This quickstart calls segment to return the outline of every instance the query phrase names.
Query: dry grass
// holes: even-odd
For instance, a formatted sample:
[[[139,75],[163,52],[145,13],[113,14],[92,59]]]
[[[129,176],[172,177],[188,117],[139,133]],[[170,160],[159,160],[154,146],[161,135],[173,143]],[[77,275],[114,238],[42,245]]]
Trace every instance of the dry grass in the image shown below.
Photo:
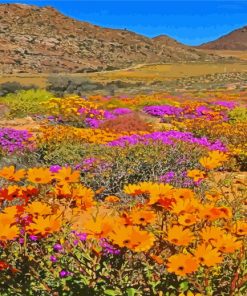
[[[235,72],[247,72],[247,62],[229,63],[228,64],[220,63],[213,64],[209,63],[172,64],[156,65],[141,65],[131,68],[132,69],[117,70],[109,72],[85,73],[75,74],[65,74],[66,76],[70,75],[76,77],[85,77],[95,81],[108,82],[114,80],[119,80],[132,82],[132,83],[141,81],[142,82],[163,81],[186,77],[199,76],[209,74]],[[0,83],[11,81],[16,81],[26,85],[34,84],[41,88],[45,87],[47,83],[47,78],[49,74],[16,74],[14,75],[4,76],[0,77]],[[246,57],[247,59],[247,52]]]
[[[243,60],[247,60],[247,51],[228,50],[202,50],[205,51],[207,53],[211,53],[216,54],[223,57],[232,57],[239,58]]]

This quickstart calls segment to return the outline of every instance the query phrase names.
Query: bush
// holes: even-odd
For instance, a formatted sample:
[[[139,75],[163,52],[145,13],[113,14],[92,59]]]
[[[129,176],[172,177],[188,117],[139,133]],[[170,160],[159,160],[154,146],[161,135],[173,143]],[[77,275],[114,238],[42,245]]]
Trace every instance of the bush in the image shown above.
[[[41,103],[51,98],[52,96],[53,95],[45,90],[40,90],[42,89],[36,90],[32,89],[30,90],[22,90],[16,93],[10,94],[7,95],[1,98],[0,99],[0,103],[2,103],[6,105],[10,110],[9,111],[9,117],[11,118],[31,116],[35,114],[44,114],[46,108]]]
[[[152,131],[152,128],[150,124],[139,115],[141,114],[136,113],[133,113],[129,114],[123,115],[113,119],[110,119],[102,123],[100,126],[101,129],[119,132],[147,131],[150,132]]]
[[[76,94],[81,96],[86,92],[103,89],[104,87],[101,83],[95,82],[93,82],[88,79],[81,77],[63,76],[57,75],[59,76],[52,76],[48,77],[48,85],[47,90],[52,92],[56,95],[59,96],[63,96],[67,94]]]
[[[247,108],[245,107],[237,107],[235,108],[228,113],[230,120],[231,121],[234,123],[239,122],[247,122]]]
[[[15,93],[21,90],[37,89],[37,86],[33,85],[28,85],[26,86],[14,81],[15,82],[7,82],[0,84],[0,96],[4,96],[10,93]]]

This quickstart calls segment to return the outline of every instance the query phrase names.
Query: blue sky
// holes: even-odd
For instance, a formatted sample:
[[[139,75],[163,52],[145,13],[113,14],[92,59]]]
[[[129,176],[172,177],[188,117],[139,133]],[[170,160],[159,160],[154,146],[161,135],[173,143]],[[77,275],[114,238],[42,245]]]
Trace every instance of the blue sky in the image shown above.
[[[0,1],[0,3],[22,3],[43,6],[49,5],[54,7],[66,15],[76,19],[90,22],[101,26],[115,28],[124,28],[147,36],[152,37],[162,34],[166,34],[186,44],[195,45],[215,39],[237,28],[247,25],[247,0],[239,1],[233,1],[213,0],[203,1],[198,0],[190,1],[183,0],[167,1],[162,0],[158,1],[139,0],[133,1],[129,0],[123,1],[117,0],[113,1],[86,1],[82,0],[72,1],[63,0],[59,1],[52,1],[40,0],[38,1],[24,0],[11,1]]]

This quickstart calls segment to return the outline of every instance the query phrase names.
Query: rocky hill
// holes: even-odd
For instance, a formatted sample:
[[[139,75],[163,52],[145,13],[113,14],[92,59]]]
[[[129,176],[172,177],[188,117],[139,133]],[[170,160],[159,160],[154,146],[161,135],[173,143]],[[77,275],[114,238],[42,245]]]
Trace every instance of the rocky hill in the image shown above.
[[[159,63],[181,61],[213,60],[217,57],[185,46],[166,36],[161,36],[151,39],[127,30],[108,29],[85,22],[79,21],[66,16],[51,7],[41,7],[18,4],[0,4],[0,73],[4,74],[11,73],[24,73],[31,72],[35,73],[68,72],[85,72],[107,70],[123,68],[142,63]]]
[[[199,48],[203,49],[218,50],[239,50],[237,51],[247,50],[247,26],[246,26],[239,29],[233,31],[228,34],[221,37],[213,41],[206,43],[205,43],[198,47]]]

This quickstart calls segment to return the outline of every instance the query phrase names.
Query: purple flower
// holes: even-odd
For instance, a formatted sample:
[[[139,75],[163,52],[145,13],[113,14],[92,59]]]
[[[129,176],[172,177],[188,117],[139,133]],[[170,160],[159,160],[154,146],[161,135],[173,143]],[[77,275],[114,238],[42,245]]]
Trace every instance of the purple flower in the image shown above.
[[[57,258],[53,255],[50,256],[50,261],[54,263],[57,262]]]
[[[234,109],[237,105],[238,104],[234,101],[217,101],[213,103],[216,105],[222,106],[228,109]]]
[[[85,233],[80,233],[73,231],[73,232],[77,238],[81,241],[86,241],[87,237],[87,234]]]
[[[63,250],[63,246],[60,244],[56,244],[53,246],[53,250],[56,252],[62,252]]]
[[[24,238],[19,238],[19,242],[20,244],[24,244]]]
[[[113,255],[117,255],[120,254],[120,250],[116,248],[107,242],[106,239],[101,239],[100,242],[101,247],[103,248],[103,252],[107,255],[109,254]]]
[[[59,272],[59,276],[62,278],[64,278],[70,275],[71,275],[71,273],[65,270],[63,270]]]
[[[50,172],[55,173],[56,173],[60,170],[61,170],[62,167],[59,165],[53,165],[51,166],[50,167]]]
[[[177,139],[178,140],[184,142],[192,143],[198,145],[203,146],[211,150],[227,151],[227,150],[223,143],[218,140],[214,142],[210,142],[206,137],[198,138],[194,137],[193,133],[188,132],[184,132],[171,130],[172,131],[158,132],[154,132],[149,134],[143,135],[136,135],[136,134],[129,136],[123,136],[116,140],[112,141],[107,144],[109,146],[114,146],[125,147],[126,145],[130,145],[143,144],[147,145],[153,142],[158,141],[164,144],[169,145],[173,145]]]
[[[98,128],[102,121],[98,119],[92,118],[87,118],[86,117],[85,122],[87,125],[88,126],[92,128]]]
[[[147,106],[143,108],[144,112],[145,112],[153,116],[162,117],[166,115],[170,115],[177,116],[181,115],[183,109],[178,107],[167,105],[160,105],[156,106]]]
[[[174,179],[175,175],[176,174],[172,171],[171,171],[169,172],[168,172],[165,174],[161,176],[160,177],[160,181],[165,183],[169,183],[170,182]]]
[[[29,236],[30,240],[35,241],[39,240],[38,239],[38,237],[39,236],[31,235]]]
[[[111,111],[112,113],[113,114],[117,116],[128,114],[132,112],[132,110],[128,108],[117,108]]]
[[[27,149],[32,149],[32,142],[29,140],[32,136],[28,131],[24,130],[17,130],[9,128],[0,128],[0,149],[7,152],[12,153],[18,151],[23,151]]]

